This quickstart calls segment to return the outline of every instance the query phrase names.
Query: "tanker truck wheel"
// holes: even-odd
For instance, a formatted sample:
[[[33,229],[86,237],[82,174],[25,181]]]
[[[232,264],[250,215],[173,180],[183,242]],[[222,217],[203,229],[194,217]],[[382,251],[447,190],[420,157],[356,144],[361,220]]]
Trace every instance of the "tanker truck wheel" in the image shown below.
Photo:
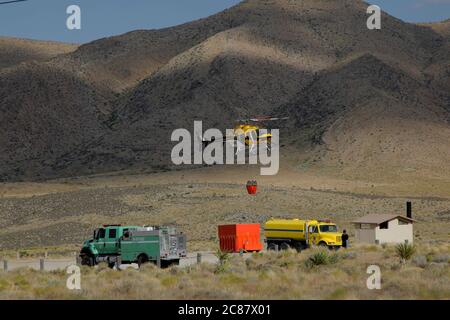
[[[299,242],[295,242],[293,246],[293,248],[298,252],[302,252],[300,251],[304,250],[304,246],[303,244]]]
[[[326,243],[322,241],[319,243],[319,247],[322,248],[329,248],[329,249],[332,247],[328,247],[327,243]]]

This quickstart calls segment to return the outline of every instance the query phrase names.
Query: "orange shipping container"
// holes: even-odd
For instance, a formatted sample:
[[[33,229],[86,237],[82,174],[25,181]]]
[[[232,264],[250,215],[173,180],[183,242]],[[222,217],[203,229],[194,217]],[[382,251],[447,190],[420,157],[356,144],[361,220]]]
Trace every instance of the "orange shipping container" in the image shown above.
[[[262,244],[260,240],[260,224],[234,224],[232,225],[220,225],[218,229],[220,245],[220,249],[225,252],[240,252],[241,248],[245,251],[262,251]]]

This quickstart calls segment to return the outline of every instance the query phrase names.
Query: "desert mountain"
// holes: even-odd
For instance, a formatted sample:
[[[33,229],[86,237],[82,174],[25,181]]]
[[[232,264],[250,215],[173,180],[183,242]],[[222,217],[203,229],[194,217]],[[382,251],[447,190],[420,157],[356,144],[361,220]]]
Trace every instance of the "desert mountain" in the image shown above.
[[[108,102],[97,92],[92,90],[90,86],[72,74],[47,64],[42,64],[31,62],[6,71],[0,74],[0,138],[1,153],[0,157],[3,168],[8,167],[18,175],[30,174],[37,177],[44,176],[51,172],[52,158],[88,144],[93,138],[102,133],[102,121],[107,117],[101,110]],[[39,168],[32,172],[26,172],[32,168],[31,163],[39,164]]]
[[[450,19],[448,19],[446,20],[441,22],[424,24],[423,25],[431,28],[448,39],[450,36]]]
[[[23,62],[38,61],[44,61],[62,54],[68,53],[77,49],[77,45],[66,44],[57,42],[28,40],[22,39],[0,37],[0,69],[7,67],[12,67]]]
[[[282,143],[296,147],[288,153],[294,159],[307,156],[316,165],[332,167],[345,172],[367,172],[374,168],[383,168],[385,172],[408,170],[450,175],[449,152],[450,148],[449,43],[446,23],[414,26],[383,13],[382,30],[368,30],[366,26],[368,4],[357,0],[336,1],[324,0],[248,0],[219,14],[187,24],[160,30],[138,31],[85,44],[70,53],[52,57],[44,61],[15,65],[0,73],[0,104],[2,137],[0,151],[3,159],[0,174],[2,180],[41,178],[95,173],[132,168],[158,168],[170,166],[170,133],[177,128],[191,128],[194,120],[203,120],[205,127],[232,128],[237,118],[261,115],[287,115],[292,118],[282,126]],[[0,66],[9,58],[1,57]]]
[[[315,142],[316,152],[310,160],[349,173],[362,173],[367,177],[382,174],[386,169],[393,175],[400,174],[405,171],[421,172],[428,177],[446,173],[448,166],[440,167],[450,156],[448,141],[450,137],[450,110],[449,105],[440,100],[440,94],[429,89],[427,85],[404,72],[401,68],[389,65],[371,54],[365,54],[341,66],[322,72],[312,84],[289,103],[281,108],[293,116],[295,126],[299,131],[303,128],[306,140]],[[299,136],[294,134],[292,138],[294,142]]]
[[[430,82],[435,86],[439,87],[445,91],[450,92],[450,83],[449,79],[450,73],[450,19],[442,22],[424,25],[431,28],[443,37],[440,39],[441,43],[435,51],[431,60],[431,62],[426,71],[427,73],[432,75],[430,78]]]
[[[55,62],[84,76],[94,83],[118,92],[134,86],[170,61],[171,59],[216,34],[242,24],[246,18],[245,14],[234,14],[232,10],[227,10],[211,17],[174,27],[157,30],[139,30],[127,33],[123,35],[102,39],[80,46],[76,51],[69,55],[62,57]]]

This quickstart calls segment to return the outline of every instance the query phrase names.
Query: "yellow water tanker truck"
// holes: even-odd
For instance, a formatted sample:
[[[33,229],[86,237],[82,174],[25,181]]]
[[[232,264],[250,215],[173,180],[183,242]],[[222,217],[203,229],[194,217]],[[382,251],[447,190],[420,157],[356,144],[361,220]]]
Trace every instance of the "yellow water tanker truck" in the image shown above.
[[[293,248],[299,251],[312,246],[325,246],[331,249],[339,249],[342,245],[342,233],[338,232],[337,225],[328,220],[277,219],[272,218],[264,224],[264,232],[268,250],[285,250],[289,248]]]

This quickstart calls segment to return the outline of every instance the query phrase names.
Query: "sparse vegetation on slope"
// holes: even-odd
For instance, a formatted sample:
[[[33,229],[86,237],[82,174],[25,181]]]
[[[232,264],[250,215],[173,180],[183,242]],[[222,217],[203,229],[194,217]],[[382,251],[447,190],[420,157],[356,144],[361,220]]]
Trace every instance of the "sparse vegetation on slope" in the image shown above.
[[[47,41],[41,41],[13,38],[0,37],[0,70],[4,68],[10,68],[16,66],[21,63],[35,61],[39,61],[43,62],[60,55],[69,53],[75,51],[79,46],[70,44]]]

